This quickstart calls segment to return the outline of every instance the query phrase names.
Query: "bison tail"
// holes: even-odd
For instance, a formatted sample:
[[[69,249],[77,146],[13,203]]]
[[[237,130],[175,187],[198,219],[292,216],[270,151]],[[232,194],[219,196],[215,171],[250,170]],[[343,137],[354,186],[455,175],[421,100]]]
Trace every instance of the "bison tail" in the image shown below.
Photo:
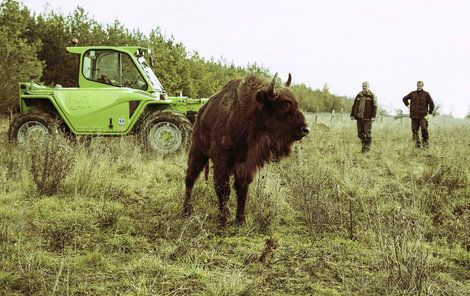
[[[205,180],[208,181],[209,175],[209,162],[208,160],[205,166],[205,172],[204,177],[205,175]]]

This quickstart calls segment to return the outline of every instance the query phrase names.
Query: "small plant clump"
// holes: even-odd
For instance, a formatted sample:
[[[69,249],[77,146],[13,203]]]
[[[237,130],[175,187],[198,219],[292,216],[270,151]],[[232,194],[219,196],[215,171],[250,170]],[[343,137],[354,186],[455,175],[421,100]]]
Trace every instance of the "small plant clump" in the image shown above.
[[[30,163],[29,170],[38,193],[49,196],[51,196],[59,192],[59,190],[63,182],[70,172],[74,164],[75,156],[72,146],[64,137],[58,134],[54,134],[46,139],[32,139],[27,143],[26,143],[28,151],[27,152],[30,157]]]

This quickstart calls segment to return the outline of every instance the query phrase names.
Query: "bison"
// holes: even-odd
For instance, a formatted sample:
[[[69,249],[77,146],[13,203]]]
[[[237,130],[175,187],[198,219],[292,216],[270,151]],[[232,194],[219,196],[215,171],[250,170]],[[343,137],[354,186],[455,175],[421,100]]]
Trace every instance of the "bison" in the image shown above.
[[[249,185],[252,181],[258,169],[266,163],[277,161],[290,154],[293,142],[301,139],[309,133],[308,127],[304,115],[299,109],[299,104],[289,88],[292,78],[290,74],[284,87],[275,87],[277,76],[277,72],[271,81],[256,75],[248,75],[243,79],[233,80],[226,84],[223,89],[211,97],[209,101],[199,110],[193,132],[191,146],[188,159],[188,166],[185,181],[186,189],[183,212],[186,216],[192,213],[191,193],[195,182],[201,172],[208,164],[209,158],[213,164],[215,190],[219,200],[219,225],[225,228],[229,214],[227,206],[230,193],[229,179],[232,174],[235,180],[234,187],[237,197],[237,203],[236,222],[242,226],[245,222],[245,206]]]

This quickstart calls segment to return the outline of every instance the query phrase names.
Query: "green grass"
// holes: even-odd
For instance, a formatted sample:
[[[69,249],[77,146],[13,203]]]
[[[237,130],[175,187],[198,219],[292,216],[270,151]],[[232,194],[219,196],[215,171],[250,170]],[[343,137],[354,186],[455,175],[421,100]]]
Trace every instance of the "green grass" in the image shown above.
[[[370,153],[363,155],[355,131],[355,122],[344,119],[318,118],[330,128],[315,124],[309,137],[296,146],[291,156],[277,164],[266,166],[252,184],[247,207],[247,226],[241,229],[232,224],[224,231],[217,228],[217,201],[212,183],[199,179],[194,190],[194,215],[186,220],[180,217],[184,188],[186,155],[176,155],[164,158],[144,153],[132,138],[97,138],[89,142],[74,144],[55,138],[55,145],[15,146],[5,140],[6,120],[0,124],[1,141],[0,148],[0,295],[470,295],[470,124],[469,120],[432,119],[430,127],[431,147],[428,151],[413,149],[409,119],[377,121],[373,129],[373,145]],[[275,242],[275,248],[265,246],[268,238]],[[230,207],[234,212],[235,200],[232,192]]]

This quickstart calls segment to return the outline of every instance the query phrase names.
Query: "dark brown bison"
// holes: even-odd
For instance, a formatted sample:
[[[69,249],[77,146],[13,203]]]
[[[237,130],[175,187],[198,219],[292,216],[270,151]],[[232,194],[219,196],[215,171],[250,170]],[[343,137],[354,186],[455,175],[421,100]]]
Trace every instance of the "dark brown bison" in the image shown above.
[[[309,130],[303,114],[299,109],[298,102],[289,88],[291,81],[291,74],[284,87],[275,88],[277,73],[271,82],[261,77],[254,75],[249,75],[242,80],[234,80],[230,82],[219,92],[214,95],[198,112],[192,138],[192,143],[189,154],[186,180],[186,194],[183,207],[184,214],[189,215],[192,211],[191,192],[197,178],[210,159],[213,164],[215,188],[219,201],[219,207],[220,213],[219,222],[221,226],[225,226],[229,215],[227,204],[230,193],[229,177],[233,174],[235,179],[234,186],[237,196],[237,208],[236,221],[243,226],[245,219],[245,205],[247,197],[248,187],[257,171],[263,164],[280,159],[289,155],[293,142],[301,139],[308,134]]]

